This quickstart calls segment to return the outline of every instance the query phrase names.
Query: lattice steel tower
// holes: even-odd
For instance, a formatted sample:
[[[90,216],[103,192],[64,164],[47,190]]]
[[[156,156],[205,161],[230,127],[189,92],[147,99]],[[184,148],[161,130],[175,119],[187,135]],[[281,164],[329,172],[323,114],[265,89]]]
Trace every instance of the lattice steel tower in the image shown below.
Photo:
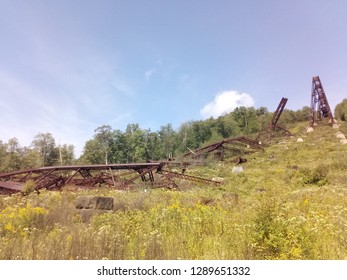
[[[329,118],[329,123],[334,124],[335,122],[334,118],[332,113],[324,90],[321,82],[319,76],[314,76],[312,80],[312,85],[311,104],[310,123],[310,127],[317,125],[317,121],[323,120],[321,119],[323,118]]]

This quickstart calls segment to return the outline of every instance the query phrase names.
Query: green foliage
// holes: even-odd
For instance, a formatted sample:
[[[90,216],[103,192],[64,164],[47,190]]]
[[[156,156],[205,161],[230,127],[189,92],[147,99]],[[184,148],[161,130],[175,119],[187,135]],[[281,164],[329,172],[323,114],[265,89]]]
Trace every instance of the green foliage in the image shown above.
[[[219,187],[204,185],[194,185],[180,181],[181,192],[153,189],[121,192],[106,188],[97,188],[93,190],[82,190],[77,193],[66,190],[59,192],[41,191],[38,196],[34,191],[25,196],[0,197],[0,259],[272,259],[345,259],[347,255],[347,203],[346,198],[347,146],[340,144],[331,127],[324,126],[316,128],[312,134],[302,135],[304,143],[297,143],[295,138],[285,138],[262,151],[254,153],[243,166],[245,171],[240,174],[232,174],[233,163],[212,163],[202,167],[188,168],[187,174],[210,178],[219,177],[224,178],[224,184]],[[79,213],[75,208],[75,198],[80,195],[113,196],[115,208],[113,212],[94,215],[89,223],[83,223]],[[347,131],[347,124],[342,123],[340,127],[341,131]]]
[[[347,203],[346,199],[347,145],[341,145],[332,128],[327,126],[318,127],[310,134],[302,134],[304,124],[293,122],[292,127],[305,142],[297,143],[296,138],[284,138],[263,150],[247,156],[248,162],[243,165],[245,171],[238,175],[231,172],[233,164],[226,162],[220,163],[210,162],[207,166],[188,168],[187,174],[206,177],[222,177],[225,183],[219,187],[200,185],[179,181],[180,192],[148,188],[146,193],[140,188],[135,191],[121,192],[108,188],[97,188],[89,190],[53,192],[42,190],[39,195],[29,191],[33,186],[31,181],[27,183],[27,196],[0,196],[0,259],[272,259],[347,259]],[[142,129],[137,125],[130,125],[125,132],[116,130],[111,132],[108,144],[110,161],[121,162],[151,158],[165,158],[173,151],[184,151],[184,146],[193,147],[201,141],[210,141],[219,137],[229,137],[231,133],[255,129],[251,124],[253,118],[262,118],[264,125],[270,115],[264,110],[246,111],[242,109],[238,111],[243,120],[235,120],[232,113],[216,119],[210,119],[203,122],[190,122],[183,125],[176,132],[169,124],[157,132]],[[94,215],[89,223],[83,223],[80,214],[75,208],[75,198],[80,195],[112,196],[116,206],[113,212]],[[95,138],[86,144],[83,160],[103,163],[106,157],[99,140]],[[23,149],[12,140],[10,144],[0,142],[0,156],[6,158],[13,153],[23,154]],[[347,135],[347,123],[341,122],[339,129]],[[288,120],[300,117],[287,113]],[[39,153],[32,149],[34,162]],[[246,121],[248,126],[242,128],[238,124]]]
[[[112,163],[140,162],[141,161],[166,159],[170,157],[177,157],[191,149],[195,149],[205,144],[220,140],[224,138],[234,137],[243,134],[253,134],[259,132],[259,130],[268,124],[270,116],[266,108],[263,107],[257,110],[253,108],[240,107],[235,109],[232,113],[221,116],[216,119],[212,118],[202,121],[190,121],[182,124],[176,132],[170,124],[162,126],[159,131],[153,132],[148,129],[144,130],[137,124],[129,124],[124,132],[117,130],[112,131],[111,126],[102,126],[96,129],[94,139],[89,140],[85,145],[83,153],[80,159],[81,163],[103,163],[101,153],[103,152]]]
[[[97,140],[93,139],[87,141],[84,147],[83,153],[79,160],[80,163],[85,164],[100,164],[104,163],[105,158],[104,157],[104,153],[101,145]]]
[[[262,129],[266,129],[272,116],[265,107],[255,108],[238,107],[233,112],[216,118],[212,118],[202,121],[191,121],[184,123],[176,130],[170,124],[164,125],[156,132],[141,128],[138,124],[129,124],[124,132],[119,130],[114,130],[108,125],[103,125],[95,129],[93,138],[86,142],[81,156],[77,161],[82,164],[124,163],[133,162],[141,162],[149,160],[162,160],[170,157],[179,158],[190,149],[195,149],[204,145],[227,138],[258,133]],[[51,165],[70,165],[75,162],[73,145],[57,145],[51,133],[39,133],[34,138],[30,147],[20,147],[17,138],[10,139],[7,144],[0,142],[0,172],[4,172],[21,169],[25,169]],[[280,120],[281,125],[293,124],[297,121],[308,120],[309,107],[305,107],[301,110],[295,111],[285,110]]]
[[[342,102],[336,105],[334,115],[335,113],[335,118],[336,118],[343,121],[347,121],[347,99],[344,99]]]
[[[15,236],[19,236],[23,238],[29,236],[32,230],[42,226],[43,217],[47,214],[47,210],[40,207],[34,207],[28,204],[23,207],[8,207],[4,209],[0,212],[0,237],[6,237],[14,235]]]
[[[27,194],[26,195],[34,191],[35,191],[35,182],[33,180],[30,180],[26,181],[23,187],[23,194]]]
[[[302,176],[304,184],[317,184],[318,186],[322,186],[328,183],[327,175],[329,170],[327,166],[320,164],[322,165],[319,165],[313,169],[307,168],[301,170],[300,175]]]
[[[108,164],[108,160],[110,147],[110,143],[112,138],[112,130],[111,126],[107,125],[104,125],[99,127],[94,131],[95,133],[94,138],[102,149],[104,153],[105,157],[105,164]]]
[[[35,150],[39,153],[41,162],[41,166],[47,166],[56,165],[58,161],[59,155],[58,149],[57,148],[55,144],[55,140],[52,135],[51,133],[39,133],[39,134],[35,136],[33,142],[32,140],[32,145],[34,149]]]

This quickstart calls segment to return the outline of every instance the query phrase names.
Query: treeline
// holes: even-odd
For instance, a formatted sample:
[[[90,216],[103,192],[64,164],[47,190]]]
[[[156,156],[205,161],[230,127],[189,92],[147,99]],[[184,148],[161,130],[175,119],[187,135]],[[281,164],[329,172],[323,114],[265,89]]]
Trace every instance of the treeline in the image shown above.
[[[258,131],[269,114],[266,108],[257,109],[241,107],[236,109],[231,113],[216,119],[211,118],[204,121],[190,121],[182,124],[178,130],[174,130],[171,124],[164,125],[158,131],[154,132],[149,129],[143,129],[137,124],[129,124],[124,132],[118,130],[114,130],[109,126],[105,125],[100,127],[95,130],[94,138],[88,141],[85,146],[83,153],[80,159],[82,163],[117,163],[140,162],[148,160],[153,160],[166,159],[170,157],[176,157],[187,151],[187,149],[195,149],[205,143],[237,135],[254,133]]]
[[[334,113],[335,118],[343,121],[347,121],[347,99],[344,99],[342,102],[336,105]]]
[[[149,129],[143,129],[137,124],[129,124],[124,132],[117,130],[113,130],[111,126],[105,125],[96,129],[93,139],[89,140],[85,145],[83,153],[79,161],[85,164],[114,163],[143,162],[149,160],[154,160],[167,159],[173,157],[179,157],[190,149],[195,149],[203,145],[226,138],[239,136],[256,134],[267,127],[272,117],[272,113],[268,112],[267,108],[263,107],[256,109],[252,107],[248,108],[244,107],[238,107],[232,112],[215,119],[211,118],[203,121],[192,121],[184,123],[175,131],[170,123],[164,126],[154,133]],[[288,125],[295,122],[308,120],[310,111],[309,107],[305,107],[297,111],[285,110],[281,116],[280,123],[284,125]]]
[[[6,143],[0,142],[0,172],[6,172],[14,170],[24,169],[55,165],[87,164],[143,162],[150,160],[166,159],[170,157],[179,157],[190,149],[195,149],[203,145],[226,138],[239,136],[256,134],[267,127],[272,117],[271,113],[264,106],[258,109],[242,107],[238,107],[232,112],[217,118],[212,118],[201,121],[191,121],[184,123],[176,130],[169,124],[162,126],[159,130],[154,132],[149,129],[143,129],[137,124],[129,124],[124,132],[105,124],[95,129],[93,138],[86,142],[81,156],[76,160],[74,153],[74,147],[68,144],[58,145],[51,133],[39,133],[33,140],[29,147],[21,147],[17,139],[13,138]],[[308,120],[310,110],[308,106],[296,111],[284,110],[279,122],[282,125],[287,126],[295,122]]]
[[[60,165],[66,165],[73,164],[75,160],[74,149],[73,145],[63,144],[65,145],[57,145],[56,142],[51,133],[39,133],[34,138],[30,146],[28,147],[21,147],[17,138],[10,138],[7,143],[3,143],[0,139],[0,172],[7,172],[15,170],[35,168],[43,166]]]

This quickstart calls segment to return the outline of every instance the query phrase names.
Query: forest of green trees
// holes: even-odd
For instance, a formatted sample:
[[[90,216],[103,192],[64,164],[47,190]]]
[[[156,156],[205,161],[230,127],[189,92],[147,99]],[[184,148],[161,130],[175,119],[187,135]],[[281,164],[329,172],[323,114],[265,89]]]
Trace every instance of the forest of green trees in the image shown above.
[[[217,118],[197,121],[191,121],[184,123],[176,130],[169,124],[163,125],[157,132],[142,128],[137,124],[129,124],[123,132],[108,125],[104,125],[95,129],[93,138],[86,142],[80,158],[75,157],[73,144],[58,145],[51,133],[37,133],[29,147],[22,147],[17,138],[10,138],[6,144],[0,140],[0,172],[8,172],[14,170],[24,169],[55,165],[89,164],[143,162],[150,160],[166,159],[170,157],[178,157],[190,149],[195,149],[203,145],[226,138],[244,135],[254,135],[267,127],[273,115],[265,107],[255,108],[238,107],[232,112]],[[298,111],[284,110],[279,123],[286,126],[299,121],[309,120],[310,107],[305,107]],[[344,121],[347,114],[347,99],[336,107],[335,114]]]

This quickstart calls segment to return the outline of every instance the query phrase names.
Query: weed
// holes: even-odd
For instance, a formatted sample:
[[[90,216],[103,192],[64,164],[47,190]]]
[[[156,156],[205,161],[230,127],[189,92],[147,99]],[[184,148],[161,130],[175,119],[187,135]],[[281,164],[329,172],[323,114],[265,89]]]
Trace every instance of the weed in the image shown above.
[[[31,181],[27,183],[28,187],[27,196],[17,195],[0,197],[0,259],[269,259],[347,259],[347,211],[346,190],[347,147],[339,145],[335,137],[331,136],[331,127],[323,127],[308,135],[301,135],[305,142],[297,143],[295,138],[288,138],[272,145],[263,151],[249,155],[242,174],[234,174],[230,171],[235,164],[226,162],[222,164],[211,162],[206,166],[187,169],[189,174],[210,178],[215,177],[224,177],[224,184],[219,187],[178,183],[184,191],[171,191],[160,189],[139,189],[135,191],[120,192],[110,188],[99,188],[91,190],[81,190],[69,189],[58,192],[40,190],[40,194],[32,192]],[[114,198],[114,212],[92,216],[90,223],[82,223],[79,215],[75,208],[75,198],[80,195],[110,196]],[[303,131],[304,124],[298,124],[297,133]]]

